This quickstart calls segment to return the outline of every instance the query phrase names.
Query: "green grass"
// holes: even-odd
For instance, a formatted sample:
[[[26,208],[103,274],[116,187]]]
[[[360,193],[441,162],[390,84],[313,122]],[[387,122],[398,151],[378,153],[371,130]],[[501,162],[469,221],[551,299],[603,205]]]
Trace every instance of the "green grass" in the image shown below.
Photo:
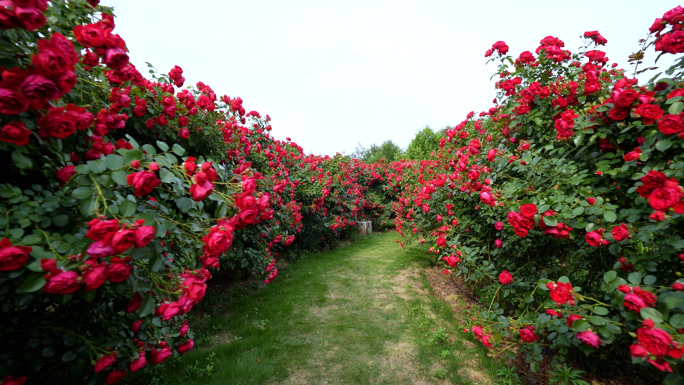
[[[200,325],[198,342],[193,350],[182,357],[134,377],[134,384],[314,384],[323,383],[346,384],[385,384],[444,383],[469,384],[492,383],[493,374],[502,367],[500,363],[488,359],[484,349],[470,341],[458,330],[450,308],[432,296],[426,278],[419,268],[430,265],[432,257],[415,245],[404,250],[395,244],[393,233],[376,233],[344,248],[316,254],[279,270],[278,278],[263,289],[244,296],[234,297],[228,294],[213,292],[205,299],[215,311],[191,322]]]

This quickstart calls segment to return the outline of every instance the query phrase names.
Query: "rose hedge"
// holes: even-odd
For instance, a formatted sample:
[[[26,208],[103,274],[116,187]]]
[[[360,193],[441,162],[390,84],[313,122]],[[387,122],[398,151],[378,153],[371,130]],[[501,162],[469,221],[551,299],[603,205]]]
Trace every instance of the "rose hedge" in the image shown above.
[[[344,156],[324,157],[308,155],[294,142],[271,138],[270,118],[245,109],[241,98],[220,97],[205,83],[184,88],[183,70],[177,66],[164,75],[151,68],[148,80],[129,61],[125,41],[117,34],[111,9],[90,1],[13,0],[0,3],[0,158],[4,167],[0,184],[0,301],[3,314],[1,321],[0,376],[3,384],[56,382],[55,373],[71,384],[76,376],[60,376],[69,370],[88,383],[113,383],[134,372],[192,349],[194,336],[185,316],[203,297],[211,275],[225,271],[262,276],[267,284],[276,278],[275,257],[290,245],[300,250],[327,247],[352,232],[356,220],[382,221],[386,203],[396,192],[383,189],[392,170],[388,165],[367,165]]]
[[[433,243],[432,251],[475,288],[487,309],[470,329],[484,345],[501,352],[523,351],[532,369],[537,371],[544,347],[553,353],[555,362],[563,361],[569,352],[618,357],[653,366],[670,374],[666,380],[675,382],[683,374],[684,286],[681,274],[683,260],[684,166],[682,147],[684,140],[684,57],[676,60],[674,66],[642,85],[610,61],[597,47],[608,42],[596,31],[585,32],[586,45],[573,55],[557,37],[544,37],[534,53],[525,50],[517,59],[506,55],[509,49],[504,42],[496,42],[486,54],[490,61],[499,61],[496,106],[476,117],[474,112],[441,139],[441,152],[403,176],[404,190],[395,205],[396,227],[402,236]],[[659,55],[684,53],[682,25],[684,10],[678,6],[654,21],[646,48],[653,47]],[[645,48],[633,58],[638,61],[647,52]]]

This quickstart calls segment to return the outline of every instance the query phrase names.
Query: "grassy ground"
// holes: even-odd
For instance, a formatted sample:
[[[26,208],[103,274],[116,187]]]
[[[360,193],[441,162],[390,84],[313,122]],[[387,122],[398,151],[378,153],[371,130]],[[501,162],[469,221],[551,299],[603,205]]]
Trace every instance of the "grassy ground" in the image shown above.
[[[141,384],[400,384],[488,384],[501,367],[501,363],[487,359],[485,350],[467,339],[462,331],[458,330],[451,309],[432,295],[423,268],[430,265],[430,257],[419,245],[402,249],[394,243],[394,233],[376,233],[344,248],[312,255],[294,264],[281,268],[277,280],[264,288],[245,296],[232,297],[228,294],[213,292],[205,299],[215,310],[190,324],[201,324],[197,334],[201,336],[193,351],[160,367],[135,377],[133,382]]]

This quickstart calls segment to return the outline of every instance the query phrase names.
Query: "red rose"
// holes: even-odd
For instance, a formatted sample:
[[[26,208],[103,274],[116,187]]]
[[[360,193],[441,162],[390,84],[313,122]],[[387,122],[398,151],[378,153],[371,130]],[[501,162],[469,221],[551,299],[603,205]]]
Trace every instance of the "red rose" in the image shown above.
[[[676,54],[684,52],[684,31],[675,31],[675,32],[668,34],[662,36],[664,41],[662,45],[662,51],[667,53]]]
[[[0,140],[6,142],[11,143],[18,146],[23,146],[27,144],[31,135],[31,131],[28,130],[23,122],[14,121],[6,124],[0,130]]]
[[[586,330],[575,335],[580,341],[588,345],[597,349],[598,349],[599,345],[600,342],[601,344],[600,338],[594,333],[590,330]]]
[[[61,50],[52,48],[45,44],[46,40],[39,40],[39,50],[37,54],[33,55],[32,59],[32,63],[38,72],[48,78],[57,79],[68,70],[72,69],[72,63],[70,63]]]
[[[134,268],[127,263],[119,258],[112,258],[110,265],[107,266],[108,277],[107,279],[111,282],[118,283],[127,280],[130,275],[130,271]]]
[[[98,373],[110,366],[116,361],[117,354],[116,352],[112,352],[104,355],[97,360],[96,364],[94,369],[95,373]]]
[[[77,273],[73,271],[66,271],[57,274],[49,278],[43,289],[44,292],[52,294],[70,294],[77,291],[80,287],[80,283],[77,281],[79,277]]]
[[[623,156],[625,161],[628,162],[638,160],[642,152],[640,148],[638,147],[632,151],[628,153],[627,153]]]
[[[231,246],[233,239],[233,228],[229,226],[216,226],[211,229],[209,233],[203,237],[204,247],[204,254],[211,255],[221,254],[227,251]]]
[[[659,106],[646,103],[640,105],[633,111],[635,116],[641,117],[642,121],[645,125],[650,125],[663,116],[663,110]]]
[[[623,120],[629,116],[630,110],[629,108],[625,108],[615,107],[609,111],[609,117],[613,120],[618,121]]]
[[[669,188],[657,188],[652,192],[648,198],[650,206],[656,210],[661,211],[665,211],[679,202],[681,193],[675,189]]]
[[[499,276],[499,280],[502,284],[506,285],[511,283],[513,282],[513,278],[511,274],[507,271],[503,271]]]
[[[140,294],[136,293],[126,306],[125,310],[127,313],[131,313],[139,309],[141,305],[142,298]],[[140,325],[141,324],[137,324],[138,330]],[[134,330],[132,331],[136,332],[138,331]],[[139,321],[137,321],[141,323],[143,322]]]
[[[12,242],[7,238],[3,238],[0,242],[0,271],[9,271],[18,269],[25,265],[29,258],[28,254],[32,251],[32,247],[18,245],[16,246],[12,246]]]
[[[22,94],[16,91],[4,88],[0,88],[0,114],[11,115],[15,115],[25,111],[29,108],[30,104],[26,97]]]
[[[650,170],[647,174],[640,179],[643,184],[637,188],[637,192],[644,198],[648,198],[654,189],[662,188],[667,178],[665,174],[659,171]]]
[[[107,266],[103,264],[99,264],[87,270],[82,274],[84,287],[84,291],[90,291],[96,289],[106,282],[107,278]]]
[[[105,220],[101,220],[96,218],[88,223],[89,228],[85,236],[90,239],[95,241],[107,239],[111,239],[115,232],[119,230],[119,223],[117,219]]]
[[[258,210],[254,209],[249,209],[247,210],[241,211],[238,215],[239,222],[239,226],[245,227],[247,225],[254,223],[258,216]]]
[[[671,135],[676,134],[684,130],[684,126],[679,116],[675,115],[668,114],[662,119],[658,121],[658,128],[663,134],[667,135]]]
[[[127,175],[127,183],[133,188],[135,196],[142,196],[146,195],[150,193],[157,187],[161,185],[161,182],[156,176],[153,172],[146,170]]]
[[[144,350],[139,352],[139,357],[135,359],[129,364],[129,368],[130,372],[134,372],[139,370],[143,368],[147,365],[146,355]]]
[[[569,328],[572,328],[573,323],[577,320],[582,318],[582,316],[580,315],[570,315],[566,318],[566,322]]]
[[[496,247],[498,248],[502,248],[503,244],[501,240],[500,239],[496,239],[494,242]]]
[[[556,282],[555,286],[551,283],[547,284],[547,288],[551,284],[550,292],[550,296],[553,301],[560,305],[570,302],[571,304],[574,303],[573,290],[571,283]]]
[[[182,354],[187,352],[194,346],[194,342],[192,339],[188,339],[187,342],[178,346],[178,352]]]
[[[639,313],[641,308],[647,307],[646,303],[641,297],[633,293],[625,295],[623,304],[627,309],[636,313]]]
[[[136,240],[135,231],[131,229],[123,229],[113,234],[112,241],[112,246],[117,254],[121,254],[130,248],[135,244]]]
[[[534,217],[534,216],[537,212],[537,206],[531,203],[529,204],[525,204],[520,207],[520,213],[524,216],[529,218]]]
[[[104,36],[104,32],[99,24],[89,24],[85,25],[76,25],[73,30],[74,36],[78,42],[87,48],[95,48],[103,46],[105,41]]]
[[[2,383],[2,385],[22,385],[26,382],[26,378],[25,376],[19,377],[15,377],[8,375],[7,375],[3,378]]]
[[[200,184],[192,184],[189,190],[192,199],[196,201],[201,201],[205,199],[214,192],[214,186],[212,182],[206,179]],[[198,173],[196,176],[200,174],[205,174],[203,173]]]
[[[657,328],[642,328],[637,329],[637,337],[640,343],[650,354],[658,356],[664,356],[668,354],[669,348],[673,341],[671,336],[664,330]]]
[[[40,129],[38,133],[42,138],[53,137],[64,139],[75,133],[77,129],[77,121],[78,117],[71,114],[70,115],[64,107],[50,108],[48,115],[41,117],[38,122]]]
[[[599,246],[604,245],[608,242],[604,238],[603,240],[602,233],[596,230],[588,232],[585,236],[585,240],[589,245],[598,247]]]
[[[517,236],[521,237],[525,237],[527,236],[529,232],[527,229],[519,227],[514,227],[514,231]]]
[[[615,240],[615,241],[619,242],[625,239],[630,238],[629,233],[627,226],[623,223],[618,226],[612,228],[611,232]]]
[[[126,372],[122,370],[112,370],[114,371],[108,373],[105,379],[105,384],[110,385],[116,382],[117,382],[123,378],[127,375],[127,372]]]
[[[136,229],[134,234],[135,240],[135,247],[140,248],[144,247],[154,238],[156,230],[153,226],[143,226]]]
[[[42,75],[34,74],[35,75],[30,75],[25,78],[21,85],[21,91],[27,99],[32,100],[34,108],[41,108],[47,101],[58,97],[60,90],[56,83]]]
[[[107,66],[115,70],[119,70],[123,68],[129,61],[129,57],[124,50],[118,47],[113,48],[108,48],[105,53],[105,57],[104,61]]]
[[[76,174],[75,167],[76,166],[71,165],[67,165],[57,171],[56,176],[59,181],[60,181],[60,185],[64,185],[65,184],[70,180],[72,176]]]
[[[40,28],[45,24],[46,20],[45,16],[41,10],[35,7],[21,7],[17,6],[14,10],[18,23],[22,28],[32,31],[34,31]]]
[[[638,98],[639,94],[633,90],[629,89],[627,90],[623,90],[617,97],[615,101],[616,106],[621,107],[630,107],[634,101]]]
[[[79,60],[78,52],[76,51],[74,46],[72,42],[68,40],[65,36],[55,31],[50,38],[49,43],[52,48],[60,51],[66,58],[68,63],[75,65]]]
[[[490,205],[494,202],[494,199],[492,195],[488,192],[482,191],[479,195],[481,202],[485,204]]]
[[[531,343],[537,340],[539,340],[539,337],[535,335],[533,331],[528,327],[530,326],[525,326],[525,328],[519,329],[519,333],[522,340],[526,342]]]
[[[172,351],[170,347],[167,346],[158,351],[152,350],[152,358],[150,362],[152,364],[157,364],[162,362],[172,355]]]

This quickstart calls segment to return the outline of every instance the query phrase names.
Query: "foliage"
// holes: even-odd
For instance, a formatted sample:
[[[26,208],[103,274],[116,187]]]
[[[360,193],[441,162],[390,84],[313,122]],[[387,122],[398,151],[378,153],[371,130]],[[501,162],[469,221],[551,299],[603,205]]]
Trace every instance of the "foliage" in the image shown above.
[[[534,53],[525,50],[517,59],[507,56],[508,45],[497,41],[487,53],[490,61],[499,62],[496,105],[476,117],[474,112],[440,139],[441,150],[417,167],[405,167],[401,176],[402,193],[395,204],[395,227],[404,238],[430,244],[436,258],[443,260],[451,272],[463,276],[488,306],[470,328],[481,343],[497,352],[521,351],[533,371],[538,370],[543,348],[552,350],[555,363],[565,362],[565,354],[581,352],[590,356],[626,356],[628,346],[634,363],[652,365],[674,378],[682,373],[684,288],[680,274],[684,251],[683,229],[684,195],[680,182],[684,180],[683,133],[684,57],[676,60],[674,66],[641,86],[596,48],[607,41],[596,31],[585,32],[586,45],[573,55],[559,38],[547,36]],[[657,19],[651,28],[651,39],[643,45],[662,54],[682,54],[684,48],[676,44],[684,10],[679,6]],[[633,58],[640,61],[646,50]]]
[[[416,160],[423,160],[430,159],[434,154],[440,150],[439,141],[445,134],[447,129],[451,129],[450,126],[436,132],[432,130],[429,126],[427,126],[419,131],[414,138],[409,144],[406,150],[405,155],[407,159]]]

